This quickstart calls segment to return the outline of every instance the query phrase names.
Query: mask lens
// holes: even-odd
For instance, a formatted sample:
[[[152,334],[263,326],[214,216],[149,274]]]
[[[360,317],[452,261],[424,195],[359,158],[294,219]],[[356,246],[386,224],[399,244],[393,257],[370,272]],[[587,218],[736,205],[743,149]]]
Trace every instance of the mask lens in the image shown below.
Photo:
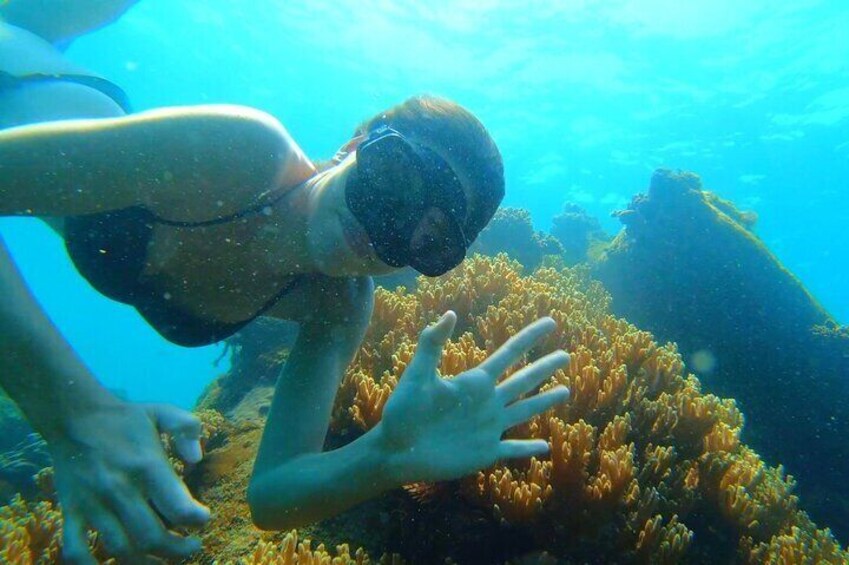
[[[401,211],[417,210],[422,206],[425,190],[421,160],[415,154],[407,142],[397,133],[390,133],[366,143],[357,153],[357,166],[363,188],[360,198],[360,206],[375,215],[385,216],[384,221],[391,222],[391,217]]]
[[[387,127],[375,131],[357,150],[357,168],[346,189],[346,196],[349,208],[366,231],[378,257],[387,264],[396,267],[409,265],[425,275],[435,276],[450,270],[464,259],[467,242],[460,223],[465,216],[465,196],[462,186],[450,166],[436,154],[424,147],[414,146],[396,131]]]
[[[410,265],[426,276],[437,276],[442,274],[461,263],[465,256],[466,245],[462,231],[452,216],[437,208],[429,208],[425,213],[413,231],[409,244],[411,259]]]

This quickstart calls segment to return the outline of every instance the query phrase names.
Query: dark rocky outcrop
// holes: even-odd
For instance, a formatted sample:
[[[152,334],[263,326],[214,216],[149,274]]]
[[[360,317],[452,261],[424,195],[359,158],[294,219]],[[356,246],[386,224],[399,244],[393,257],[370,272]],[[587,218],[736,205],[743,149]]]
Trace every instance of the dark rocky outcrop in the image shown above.
[[[625,227],[594,266],[594,273],[613,295],[613,312],[652,332],[661,340],[676,341],[691,370],[697,373],[710,392],[737,399],[747,418],[744,436],[771,464],[782,463],[799,481],[802,500],[817,521],[834,527],[842,540],[849,538],[849,493],[845,486],[849,465],[849,337],[752,231],[755,216],[738,211],[731,203],[703,190],[698,175],[661,169],[654,174],[647,194],[636,195],[627,209],[617,214]]]

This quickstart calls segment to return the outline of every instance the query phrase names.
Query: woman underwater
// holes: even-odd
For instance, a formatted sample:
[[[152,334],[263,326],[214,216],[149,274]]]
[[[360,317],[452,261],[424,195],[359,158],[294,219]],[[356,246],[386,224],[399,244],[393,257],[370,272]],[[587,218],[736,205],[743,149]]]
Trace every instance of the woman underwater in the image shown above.
[[[324,453],[322,448],[339,382],[362,341],[373,307],[373,276],[409,266],[431,277],[456,267],[503,199],[504,185],[501,157],[492,139],[474,116],[456,104],[436,97],[414,97],[364,123],[330,168],[319,173],[277,120],[257,110],[234,106],[179,107],[124,115],[115,87],[67,64],[56,46],[115,17],[133,2],[116,2],[111,14],[49,39],[7,22],[0,46],[0,65],[7,65],[13,47],[42,55],[34,67],[1,66],[0,147],[0,214],[43,217],[59,230],[80,273],[105,295],[132,305],[168,340],[191,347],[225,339],[261,314],[299,323],[299,334],[278,382],[247,494],[254,522],[261,528],[288,528],[330,516],[389,489],[411,482],[455,479],[505,458],[537,456],[548,451],[545,441],[501,441],[503,431],[567,399],[569,391],[561,387],[538,395],[532,392],[569,358],[564,351],[552,352],[498,384],[498,377],[555,327],[552,319],[542,319],[525,328],[476,368],[450,380],[440,380],[436,369],[457,317],[450,311],[422,332],[416,354],[386,406],[382,423],[350,444]],[[31,296],[4,247],[0,246],[0,383],[47,440],[54,461],[57,489],[65,518],[64,553],[71,562],[89,562],[85,528],[99,529],[110,552],[127,560],[149,555],[178,558],[199,549],[198,539],[175,534],[169,527],[204,523],[209,515],[172,471],[159,444],[159,430],[174,435],[179,454],[192,463],[200,458],[197,420],[175,408],[129,404],[114,397],[95,380]],[[59,98],[50,89],[69,92]]]

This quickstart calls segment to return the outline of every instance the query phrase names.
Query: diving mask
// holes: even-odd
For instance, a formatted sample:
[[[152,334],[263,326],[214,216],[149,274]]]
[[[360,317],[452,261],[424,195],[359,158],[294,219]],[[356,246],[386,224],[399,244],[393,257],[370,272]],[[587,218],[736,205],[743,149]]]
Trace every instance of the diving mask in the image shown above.
[[[459,265],[464,258],[469,243],[462,226],[466,213],[466,199],[462,185],[451,167],[437,154],[425,147],[412,143],[397,131],[387,126],[382,126],[369,134],[356,150],[357,165],[346,183],[346,202],[354,217],[364,228],[379,259],[390,266],[399,267],[410,266],[428,276],[438,276]]]

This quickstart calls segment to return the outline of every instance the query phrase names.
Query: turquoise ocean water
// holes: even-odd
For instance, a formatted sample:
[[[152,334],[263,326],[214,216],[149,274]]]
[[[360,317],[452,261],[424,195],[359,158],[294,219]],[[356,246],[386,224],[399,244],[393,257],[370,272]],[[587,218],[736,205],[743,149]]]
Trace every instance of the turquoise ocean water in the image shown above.
[[[849,323],[849,33],[849,6],[837,0],[801,0],[779,3],[756,0],[632,0],[537,2],[474,0],[448,2],[372,1],[221,1],[143,0],[118,23],[77,41],[68,52],[70,58],[125,87],[137,110],[178,104],[233,103],[252,105],[278,116],[311,157],[329,158],[362,119],[413,94],[427,92],[455,99],[479,116],[497,140],[506,162],[507,205],[529,208],[537,228],[547,230],[565,201],[577,202],[612,232],[620,227],[609,215],[647,187],[652,170],[660,166],[699,172],[706,187],[759,214],[756,232],[840,322]],[[32,220],[3,220],[0,226],[32,288],[76,348],[103,381],[133,399],[170,401],[189,407],[208,381],[227,367],[212,365],[221,348],[182,349],[162,341],[132,310],[97,296],[70,267],[58,238]]]

